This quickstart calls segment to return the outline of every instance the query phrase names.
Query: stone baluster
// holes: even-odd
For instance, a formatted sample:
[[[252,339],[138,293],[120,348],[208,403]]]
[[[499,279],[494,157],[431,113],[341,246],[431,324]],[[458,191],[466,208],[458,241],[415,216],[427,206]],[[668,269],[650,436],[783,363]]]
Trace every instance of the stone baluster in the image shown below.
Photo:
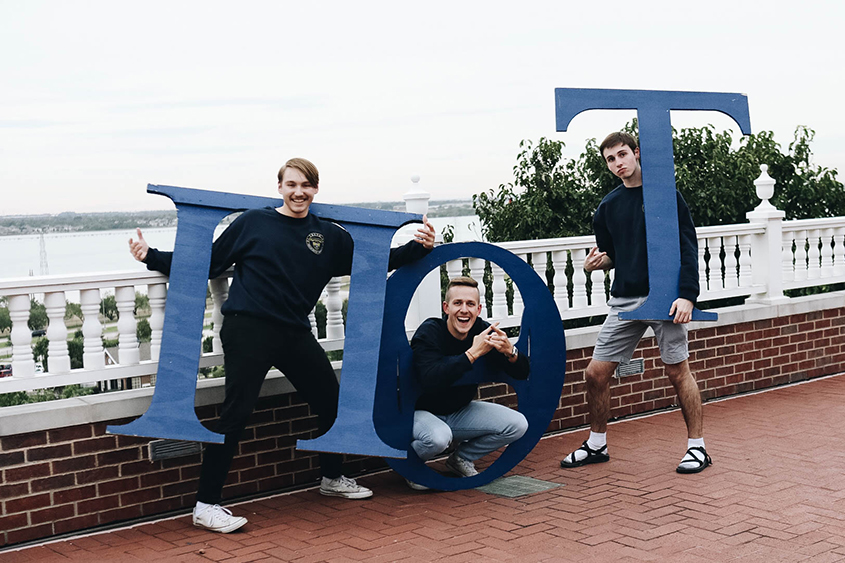
[[[84,318],[82,329],[84,338],[83,366],[87,369],[103,369],[105,365],[105,358],[102,343],[102,325],[99,321],[100,289],[86,289],[80,291],[80,303]]]
[[[482,305],[482,316],[487,316],[488,310],[485,304],[486,302],[486,289],[484,285],[484,271],[486,262],[484,259],[476,258],[469,258],[469,266],[470,276],[477,282],[480,295],[480,301]]]
[[[833,259],[833,271],[834,275],[845,274],[845,227],[838,227],[835,231],[834,238]]]
[[[588,250],[581,248],[572,251],[572,260],[574,269],[573,280],[573,309],[587,308],[588,304],[587,300],[586,283],[587,277],[583,266]]]
[[[513,292],[513,316],[521,317],[524,310],[524,302],[521,294],[516,284],[512,282]],[[528,255],[521,253],[517,255],[520,259],[527,263],[528,259]]]
[[[820,260],[821,256],[819,246],[819,241],[820,237],[819,233],[819,229],[813,229],[808,232],[808,271],[807,269],[808,279],[818,279],[821,274]]]
[[[68,331],[64,319],[66,304],[64,291],[45,293],[45,305],[49,323],[46,335],[49,341],[48,350],[48,365],[50,373],[62,373],[69,372],[71,368],[70,359],[67,343]]]
[[[783,231],[782,252],[782,278],[784,282],[792,282],[795,278],[795,273],[793,247],[794,239],[794,232],[790,231]]]
[[[710,253],[709,268],[710,266],[709,285],[710,291],[717,291],[723,289],[725,285],[722,275],[722,262],[720,256],[722,243],[721,236],[707,237],[707,245]]]
[[[151,360],[158,361],[160,356],[164,319],[164,313],[166,301],[167,287],[166,283],[157,283],[153,284],[148,284],[148,292],[151,314],[148,320],[151,330],[151,344],[150,348]],[[215,322],[215,331],[219,331],[218,325]]]
[[[316,317],[316,304],[309,313],[308,317],[309,323],[311,327],[311,332],[315,339],[319,338],[319,334]]]
[[[544,284],[548,287],[546,274],[547,262],[547,252],[543,251],[544,252],[535,252],[531,254],[532,260],[532,268],[540,278]]]
[[[504,278],[504,270],[496,264],[491,262],[493,278],[492,287],[493,292],[492,315],[494,318],[501,319],[508,316],[508,312],[506,296],[506,291],[507,287]]]
[[[121,365],[131,365],[138,364],[140,360],[136,328],[136,320],[134,315],[135,295],[135,291],[134,286],[115,287],[115,298],[119,316],[117,325],[119,337],[119,360]]]
[[[552,251],[552,258],[553,274],[552,283],[554,287],[554,300],[561,314],[570,308],[567,289],[568,281],[566,274],[566,267],[569,253],[565,250]]]
[[[834,228],[825,228],[821,233],[821,241],[822,245],[821,250],[821,277],[828,277],[832,276],[834,271],[833,254],[833,249],[831,245],[833,240],[834,232]]]
[[[32,339],[31,332],[27,324],[29,319],[30,307],[30,297],[25,294],[9,296],[7,300],[12,327],[10,338],[12,345],[12,364],[13,376],[17,378],[24,378],[35,377],[35,365],[31,345]]]
[[[344,329],[342,311],[342,300],[340,292],[341,286],[341,279],[336,277],[331,279],[326,287],[327,297],[326,301],[327,317],[326,335],[328,339],[340,339],[344,338]]]
[[[806,280],[808,278],[807,255],[807,251],[806,247],[807,241],[807,230],[802,230],[795,233],[796,237],[795,242],[796,246],[795,257],[795,280],[798,281]]]
[[[739,260],[739,287],[748,287],[752,285],[752,262],[751,253],[752,237],[748,234],[743,234],[738,237],[739,249],[740,253]]]
[[[462,276],[463,267],[463,263],[461,259],[447,261],[446,266],[447,276],[449,280]]]
[[[708,291],[708,287],[707,270],[706,271],[707,264],[705,259],[706,247],[706,238],[702,238],[698,240],[698,254],[699,276],[700,292],[704,293]],[[711,262],[712,260],[712,253],[711,255]]]
[[[595,270],[590,273],[591,286],[590,301],[590,306],[594,307],[602,305],[606,302],[605,290],[604,286],[605,276],[604,270]]]
[[[725,288],[728,289],[738,288],[738,274],[737,269],[738,263],[736,255],[737,242],[737,238],[734,234],[723,238],[725,250]]]
[[[222,341],[220,337],[220,333],[224,318],[221,310],[223,305],[228,298],[229,286],[229,281],[227,277],[222,276],[209,281],[213,305],[211,319],[213,324],[212,353],[223,353]]]

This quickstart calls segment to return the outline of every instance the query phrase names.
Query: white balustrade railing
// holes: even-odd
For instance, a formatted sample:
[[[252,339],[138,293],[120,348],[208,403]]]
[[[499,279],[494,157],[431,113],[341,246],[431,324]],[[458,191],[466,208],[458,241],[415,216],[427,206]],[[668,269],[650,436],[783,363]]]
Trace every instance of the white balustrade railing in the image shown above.
[[[70,385],[131,379],[136,386],[146,375],[153,385],[161,344],[168,278],[154,272],[114,272],[71,276],[48,276],[0,280],[0,296],[5,296],[13,325],[10,336],[13,376],[0,378],[0,393]],[[775,182],[764,171],[755,183],[762,203],[747,215],[750,223],[697,228],[700,302],[747,296],[752,303],[777,304],[788,300],[783,291],[845,282],[845,217],[783,221],[784,214],[768,203]],[[563,320],[607,314],[607,295],[613,280],[613,271],[585,273],[582,263],[595,242],[593,235],[562,238],[498,243],[527,263],[547,285]],[[519,326],[526,301],[498,264],[470,257],[449,262],[444,266],[449,279],[467,273],[479,282],[484,316],[504,327]],[[344,339],[342,308],[347,279],[332,279],[324,290],[322,300],[326,308],[326,336],[319,341],[325,350],[342,350]],[[212,351],[200,358],[200,368],[222,364],[221,307],[228,297],[230,273],[210,282]],[[32,348],[33,336],[28,326],[31,296],[43,296],[48,320],[48,371],[38,374]],[[72,366],[68,344],[69,330],[63,317],[68,293],[78,294],[83,318],[81,329],[83,337],[82,367]],[[106,366],[102,335],[115,328],[103,324],[99,312],[102,295],[113,290],[119,315],[116,325],[120,363]],[[151,338],[149,359],[141,359],[136,334],[137,319],[134,312],[136,290],[149,296]],[[315,336],[318,332],[315,311],[309,316]],[[416,327],[405,327],[410,335]],[[439,295],[428,301],[439,302]],[[437,309],[426,314],[439,315]]]
[[[782,250],[781,257],[784,289],[792,289],[845,282],[845,218],[841,217],[783,221]]]
[[[12,363],[12,376],[0,377],[0,393],[5,393],[80,384],[99,384],[106,389],[127,387],[122,381],[131,380],[133,386],[154,384],[161,347],[168,278],[156,272],[111,272],[99,274],[83,274],[72,276],[45,276],[0,280],[0,296],[6,297],[11,320],[11,358],[0,359],[0,363]],[[219,335],[223,317],[220,309],[228,297],[230,272],[209,282],[212,304],[210,308],[212,352],[204,353],[200,361],[201,368],[222,364],[222,343]],[[325,291],[328,322],[326,326],[328,337],[319,340],[326,350],[342,349],[344,337],[342,313],[344,278],[331,280]],[[42,295],[48,319],[46,334],[48,343],[46,371],[37,373],[33,349],[34,337],[28,325],[32,297],[42,300]],[[68,342],[70,334],[65,315],[68,298],[78,295],[83,318],[81,328],[83,339],[82,366],[72,366]],[[138,319],[135,314],[135,292],[146,293],[149,299],[150,351],[149,359],[142,359],[136,334]],[[102,318],[100,307],[103,296],[113,292],[119,317],[114,324]],[[115,328],[118,342],[118,364],[107,365],[102,337],[110,336]],[[312,326],[316,335],[317,326],[312,314]]]

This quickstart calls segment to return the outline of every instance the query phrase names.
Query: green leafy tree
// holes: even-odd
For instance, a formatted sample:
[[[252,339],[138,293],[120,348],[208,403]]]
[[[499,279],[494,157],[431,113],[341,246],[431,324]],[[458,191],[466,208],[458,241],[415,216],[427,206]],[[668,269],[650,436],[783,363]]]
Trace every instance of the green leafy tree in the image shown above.
[[[110,321],[114,321],[118,319],[118,311],[115,296],[113,295],[107,295],[101,299],[99,312],[105,318]]]
[[[142,319],[137,322],[136,329],[136,336],[139,342],[147,342],[151,341],[151,328],[149,323],[147,319]]]
[[[48,319],[45,305],[42,303],[32,298],[31,303],[29,319],[27,324],[31,331],[45,329],[48,323]]]
[[[144,313],[149,313],[150,309],[149,299],[148,295],[136,291],[135,297],[135,301],[134,314],[137,315],[141,312]]]
[[[81,331],[77,331],[75,334],[73,339],[68,341],[68,350],[70,358],[71,369],[78,369],[83,367],[84,342],[84,338]]]
[[[785,212],[787,220],[845,215],[845,190],[835,171],[813,164],[811,148],[814,131],[799,125],[786,151],[774,140],[773,133],[765,131],[741,138],[737,148],[729,131],[718,133],[712,125],[673,131],[676,185],[688,204],[696,226],[745,223],[745,214],[758,204],[753,182],[760,174],[760,164],[767,164],[769,174],[777,183],[772,203]],[[514,182],[472,197],[485,236],[492,242],[592,234],[592,215],[600,200],[621,182],[606,168],[595,139],[590,139],[580,157],[574,160],[562,160],[562,143],[541,138],[536,145],[522,140],[514,171]],[[636,135],[638,126],[635,120],[624,129]]]
[[[33,356],[35,361],[41,363],[45,371],[48,371],[48,350],[49,342],[47,338],[42,337],[37,339],[35,343],[32,347]]]
[[[84,318],[81,308],[81,304],[66,301],[65,320],[69,320],[75,317],[81,320]]]
[[[4,332],[11,329],[12,325],[10,314],[8,308],[4,306],[0,306],[0,332]]]

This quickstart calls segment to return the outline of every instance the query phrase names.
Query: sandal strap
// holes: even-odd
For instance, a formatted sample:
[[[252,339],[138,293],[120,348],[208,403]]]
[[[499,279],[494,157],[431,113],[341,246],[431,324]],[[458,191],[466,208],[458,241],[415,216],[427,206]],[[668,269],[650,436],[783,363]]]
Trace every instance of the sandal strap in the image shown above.
[[[703,465],[706,463],[710,464],[712,461],[706,451],[704,447],[695,446],[696,447],[689,447],[681,461],[683,463],[695,462],[699,464],[699,466]],[[700,452],[704,456],[700,460],[696,455],[691,452],[694,450]],[[692,458],[687,460],[687,457]]]

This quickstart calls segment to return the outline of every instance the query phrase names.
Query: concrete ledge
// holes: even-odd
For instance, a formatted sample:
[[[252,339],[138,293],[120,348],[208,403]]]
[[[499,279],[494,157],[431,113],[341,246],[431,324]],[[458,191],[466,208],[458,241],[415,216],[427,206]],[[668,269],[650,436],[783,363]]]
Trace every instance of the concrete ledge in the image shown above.
[[[0,436],[7,436],[134,417],[140,416],[146,411],[151,401],[154,388],[143,388],[80,397],[0,408]],[[224,395],[224,378],[198,380],[195,403],[197,407],[222,403]],[[261,397],[293,393],[295,389],[282,373],[274,369],[269,372],[261,391]],[[341,362],[332,362],[336,374],[339,378]]]
[[[0,408],[0,437],[139,416],[149,407],[153,392],[153,387],[134,390],[108,393],[47,402]],[[690,330],[704,329],[838,308],[845,306],[845,291],[793,298],[785,302],[774,304],[747,304],[718,309],[719,319],[713,323],[696,322],[690,324]],[[195,406],[203,406],[222,403],[224,394],[224,379],[207,379],[198,381]],[[600,326],[567,330],[566,343],[568,350],[594,347]],[[268,375],[261,392],[261,397],[292,393],[295,389],[279,371],[273,369]],[[341,362],[332,362],[339,378]]]
[[[713,310],[719,314],[718,320],[713,322],[691,322],[690,331],[789,316],[793,315],[838,308],[845,306],[845,291],[841,291],[794,298],[787,298],[783,303],[770,304],[750,303]],[[595,326],[566,330],[566,342],[567,350],[580,349],[594,346],[601,326]]]

